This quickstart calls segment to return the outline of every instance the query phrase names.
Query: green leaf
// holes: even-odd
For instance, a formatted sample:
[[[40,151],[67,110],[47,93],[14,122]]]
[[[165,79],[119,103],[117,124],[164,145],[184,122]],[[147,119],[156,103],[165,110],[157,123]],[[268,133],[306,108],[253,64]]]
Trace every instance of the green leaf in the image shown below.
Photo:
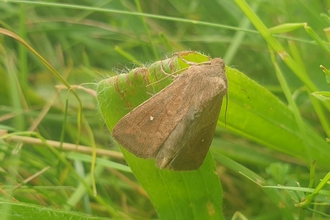
[[[292,111],[276,97],[267,90],[253,81],[237,70],[229,67],[226,70],[229,83],[229,100],[227,116],[227,129],[239,135],[247,138],[277,151],[283,152],[305,161],[308,166],[310,163],[309,158],[317,160],[318,166],[328,167],[330,155],[329,146],[324,139],[319,136],[310,126],[304,124],[307,136],[302,136],[295,120]],[[220,115],[220,119],[224,118],[223,110]],[[309,144],[305,147],[304,140]]]
[[[271,93],[235,69],[228,67],[226,69],[229,85],[229,100],[227,116],[227,129],[235,133],[255,141],[267,147],[293,156],[305,160],[307,165],[310,158],[316,158],[320,166],[327,166],[330,153],[325,150],[328,146],[325,141],[306,124],[307,137],[302,136],[290,109]],[[218,178],[214,172],[214,165],[212,157],[209,153],[202,166],[198,171],[184,172],[177,172],[157,169],[153,160],[146,160],[138,158],[122,149],[126,159],[137,178],[149,194],[161,218],[182,218],[186,216],[190,218],[201,218],[208,219],[213,212],[219,214],[219,219],[222,214],[215,212],[221,209],[221,201],[222,191]],[[132,103],[138,99],[151,97],[148,92],[156,90],[156,83],[151,86],[145,82],[144,77],[135,70],[129,73],[135,77],[132,81],[135,87],[125,87],[126,79],[125,75],[118,77],[116,87],[112,78],[99,82],[98,93],[100,108],[104,118],[111,131],[117,121],[129,111],[129,107],[126,103],[132,104],[131,109],[140,103]],[[149,70],[156,70],[152,80],[156,80],[158,87],[158,79],[165,76],[160,67],[167,71],[176,71],[182,67],[174,67],[177,60],[171,60],[172,67],[168,60],[153,64]],[[224,112],[222,110],[219,123],[224,124]],[[304,137],[309,145],[305,147]],[[164,88],[162,84],[157,89]],[[118,80],[122,80],[121,85]],[[124,101],[124,105],[119,103]],[[214,199],[216,194],[218,198]],[[121,92],[117,92],[118,88]]]
[[[222,190],[220,182],[215,170],[214,160],[209,152],[206,157],[204,163],[199,170],[186,172],[179,172],[167,170],[161,170],[155,166],[155,160],[138,158],[122,148],[121,149],[126,159],[136,177],[148,193],[157,211],[160,218],[165,219],[223,219],[222,212]],[[201,63],[210,59],[206,56],[195,52],[180,52],[178,56],[173,56],[172,58],[154,63],[148,68],[139,68],[132,71],[128,74],[110,78],[99,82],[97,91],[100,109],[110,131],[120,119],[131,110],[171,83],[173,79],[169,74],[179,74],[185,67],[189,66],[189,62]]]

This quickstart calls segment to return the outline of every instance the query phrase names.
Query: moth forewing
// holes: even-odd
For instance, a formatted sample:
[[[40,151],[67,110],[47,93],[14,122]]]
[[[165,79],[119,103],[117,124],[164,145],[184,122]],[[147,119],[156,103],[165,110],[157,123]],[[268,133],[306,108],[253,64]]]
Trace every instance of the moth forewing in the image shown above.
[[[122,118],[115,126],[113,130],[112,135],[117,142],[123,147],[135,155],[142,158],[154,158],[157,154],[161,145],[165,142],[176,126],[182,119],[188,110],[183,104],[182,100],[185,89],[188,85],[188,77],[186,77],[189,73],[189,68],[188,70],[175,79],[175,81],[158,93],[138,106]],[[153,120],[149,120],[151,116]]]

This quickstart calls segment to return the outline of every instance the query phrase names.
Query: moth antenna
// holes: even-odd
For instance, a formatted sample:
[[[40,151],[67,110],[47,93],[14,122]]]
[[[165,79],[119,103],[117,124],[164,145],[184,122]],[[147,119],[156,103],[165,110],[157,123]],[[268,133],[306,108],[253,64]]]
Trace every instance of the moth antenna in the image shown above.
[[[199,65],[207,63],[210,63],[210,60],[208,61],[203,62],[199,63],[189,61],[183,58],[180,53],[176,53],[172,54],[175,55],[179,57],[182,61],[186,63],[186,64],[191,66],[192,65]],[[210,59],[210,57],[207,58]]]
[[[163,72],[165,76],[166,75],[168,77],[174,77],[175,79],[175,76],[173,76],[173,73],[167,73],[164,69],[163,63],[161,63],[160,69],[161,67],[161,72]]]
[[[148,86],[155,84],[167,78],[168,77],[173,77],[174,79],[179,75],[174,75],[177,74],[180,72],[187,70],[190,67],[183,68],[179,70],[175,71],[171,73],[168,73],[164,70],[163,65],[164,64],[161,64],[160,69],[160,71],[164,73],[165,77],[158,80],[154,82],[149,84]]]

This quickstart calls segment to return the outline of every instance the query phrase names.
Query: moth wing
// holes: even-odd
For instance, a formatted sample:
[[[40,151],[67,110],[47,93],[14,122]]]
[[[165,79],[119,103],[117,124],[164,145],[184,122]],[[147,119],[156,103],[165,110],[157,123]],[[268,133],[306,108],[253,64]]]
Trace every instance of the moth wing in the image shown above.
[[[175,170],[194,170],[199,168],[202,164],[212,142],[216,126],[222,103],[223,98],[227,92],[227,79],[226,79],[224,63],[221,59],[216,59],[214,64],[210,66],[203,66],[195,67],[196,71],[190,75],[191,79],[199,83],[195,84],[191,84],[187,87],[184,100],[189,100],[188,105],[183,106],[188,109],[189,109],[182,119],[177,125],[156,156],[157,165],[161,168],[167,168]]]
[[[182,146],[175,156],[167,166],[169,169],[178,170],[195,170],[199,168],[202,164],[205,158],[210,146],[213,139],[214,133],[216,128],[217,122],[221,107],[222,101],[222,96],[217,98],[212,102],[208,103],[207,107],[197,116],[193,120],[190,127],[188,127],[186,131],[189,135],[189,138],[184,138],[182,142]]]
[[[157,164],[160,168],[166,168],[179,171],[182,170],[196,170],[201,166],[212,142],[220,111],[222,102],[222,95],[220,95],[215,97],[207,103],[202,111],[197,111],[193,118],[184,118],[179,126],[185,127],[185,129],[179,128],[178,132],[183,132],[180,138],[172,138],[176,143],[171,142],[166,142],[156,158]],[[177,132],[175,129],[171,135]]]
[[[123,147],[135,155],[142,158],[148,158],[155,157],[158,151],[175,127],[182,119],[186,113],[187,109],[180,108],[180,103],[184,102],[182,93],[184,93],[185,88],[188,84],[186,75],[189,74],[189,69],[181,75],[168,86],[158,93],[134,109],[122,118],[114,127],[112,135],[115,140]]]

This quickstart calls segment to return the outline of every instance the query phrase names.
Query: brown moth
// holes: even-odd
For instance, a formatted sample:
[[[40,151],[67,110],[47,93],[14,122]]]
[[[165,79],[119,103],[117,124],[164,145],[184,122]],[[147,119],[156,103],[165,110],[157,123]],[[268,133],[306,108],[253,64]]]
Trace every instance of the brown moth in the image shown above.
[[[158,167],[162,169],[166,168],[181,171],[196,170],[201,166],[207,153],[212,141],[221,107],[223,98],[227,93],[227,80],[225,72],[225,64],[223,60],[219,58],[215,58],[209,62],[202,64],[190,66],[187,70],[177,77],[171,84],[124,116],[116,125],[113,130],[112,136],[120,145],[138,157],[146,159],[151,158],[155,159]]]

